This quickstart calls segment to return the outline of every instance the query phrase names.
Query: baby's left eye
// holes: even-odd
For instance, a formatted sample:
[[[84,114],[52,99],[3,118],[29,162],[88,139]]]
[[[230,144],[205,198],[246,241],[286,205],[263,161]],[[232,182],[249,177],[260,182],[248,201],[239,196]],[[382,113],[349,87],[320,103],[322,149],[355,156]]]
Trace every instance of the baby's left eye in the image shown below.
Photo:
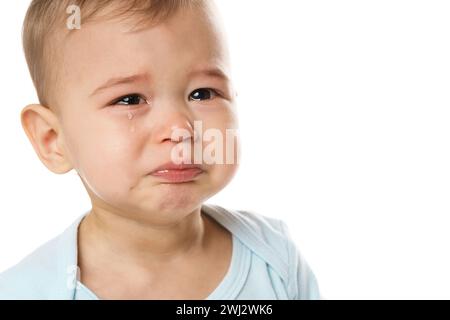
[[[213,99],[215,96],[219,95],[217,91],[213,89],[209,88],[202,88],[194,90],[190,95],[188,99],[196,101],[207,100]]]

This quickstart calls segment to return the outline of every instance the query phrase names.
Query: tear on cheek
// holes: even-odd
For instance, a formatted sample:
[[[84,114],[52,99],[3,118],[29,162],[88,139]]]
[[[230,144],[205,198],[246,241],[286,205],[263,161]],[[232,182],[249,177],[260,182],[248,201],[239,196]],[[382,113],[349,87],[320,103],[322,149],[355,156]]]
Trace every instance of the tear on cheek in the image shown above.
[[[133,120],[135,116],[134,112],[131,109],[130,111],[130,106],[128,106],[127,117],[127,118],[131,123],[129,127],[129,131],[132,133],[136,132],[135,131],[135,121],[133,121]]]

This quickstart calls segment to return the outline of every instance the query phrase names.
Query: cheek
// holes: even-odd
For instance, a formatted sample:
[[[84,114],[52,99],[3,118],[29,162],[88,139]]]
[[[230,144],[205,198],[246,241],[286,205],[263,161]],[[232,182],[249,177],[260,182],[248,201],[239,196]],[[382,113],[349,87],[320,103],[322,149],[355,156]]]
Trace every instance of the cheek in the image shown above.
[[[102,122],[97,119],[95,122],[85,121],[82,126],[70,134],[70,139],[69,143],[72,147],[72,152],[75,156],[75,167],[78,172],[90,189],[102,199],[107,200],[125,196],[136,175],[136,167],[133,166],[135,153],[135,141],[128,132],[127,128],[122,128],[109,122]]]
[[[203,155],[204,161],[208,159],[214,163],[208,164],[212,184],[221,189],[230,182],[236,173],[239,167],[241,147],[238,124],[238,120],[235,113],[230,108],[226,108],[218,112],[207,114],[203,114],[201,119],[203,126]],[[216,158],[216,150],[218,155]]]
[[[214,193],[216,193],[224,188],[232,180],[236,173],[238,169],[239,165],[237,164],[215,164],[209,173],[211,184],[214,188]]]
[[[222,163],[234,164],[238,162],[239,158],[240,143],[238,121],[236,114],[230,106],[226,108],[218,109],[217,111],[208,113],[206,112],[201,115],[203,140],[203,150],[207,153],[211,153],[207,150],[216,149],[221,153]],[[213,146],[213,148],[207,147],[209,146]]]

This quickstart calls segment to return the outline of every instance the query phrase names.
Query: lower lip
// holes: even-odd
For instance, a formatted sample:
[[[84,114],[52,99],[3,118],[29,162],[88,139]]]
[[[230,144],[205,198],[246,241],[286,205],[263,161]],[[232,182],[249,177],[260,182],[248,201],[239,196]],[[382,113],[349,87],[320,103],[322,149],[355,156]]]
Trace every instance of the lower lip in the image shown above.
[[[204,171],[198,168],[188,168],[190,169],[174,170],[167,170],[155,172],[151,174],[153,176],[163,178],[163,179],[173,183],[179,183],[192,181],[194,179],[200,174]]]

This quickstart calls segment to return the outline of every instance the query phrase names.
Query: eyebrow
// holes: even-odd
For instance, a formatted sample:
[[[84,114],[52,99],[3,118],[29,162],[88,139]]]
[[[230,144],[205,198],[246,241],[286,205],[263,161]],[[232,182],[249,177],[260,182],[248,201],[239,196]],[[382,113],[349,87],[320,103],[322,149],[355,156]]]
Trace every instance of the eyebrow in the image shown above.
[[[129,76],[121,77],[115,77],[108,80],[104,84],[97,88],[92,92],[90,96],[96,95],[102,91],[120,85],[133,83],[147,80],[150,78],[148,73],[138,74]],[[206,76],[218,78],[229,82],[229,77],[219,68],[214,67],[212,68],[206,68],[190,71],[189,76],[190,78],[202,75],[206,75]]]
[[[144,81],[149,79],[149,75],[146,73],[141,73],[143,74],[138,74],[129,76],[121,77],[116,77],[112,78],[107,81],[102,85],[96,89],[91,93],[91,96],[95,95],[107,89],[120,85],[133,83],[141,81]]]
[[[194,70],[189,73],[189,77],[193,77],[201,75],[204,75],[212,77],[219,78],[223,80],[229,81],[229,78],[226,73],[219,68],[217,67],[208,67],[210,68],[205,68],[197,70]]]

